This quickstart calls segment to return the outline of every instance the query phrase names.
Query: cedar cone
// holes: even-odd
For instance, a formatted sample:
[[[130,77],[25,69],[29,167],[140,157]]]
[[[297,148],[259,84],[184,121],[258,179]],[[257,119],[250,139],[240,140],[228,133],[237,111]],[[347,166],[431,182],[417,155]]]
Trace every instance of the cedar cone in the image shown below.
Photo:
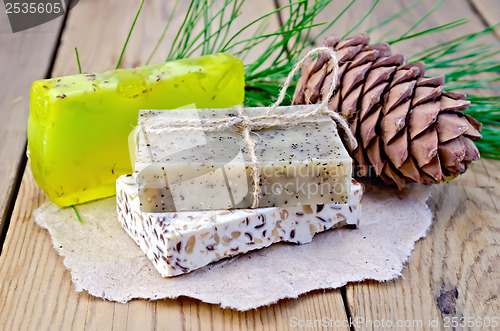
[[[395,184],[401,190],[406,183],[415,182],[422,184],[437,183],[456,176],[466,171],[472,161],[479,159],[479,152],[472,140],[480,138],[481,124],[471,116],[461,113],[471,105],[464,94],[444,91],[445,76],[431,77],[424,77],[425,66],[422,62],[406,64],[406,57],[399,54],[392,55],[388,44],[369,45],[369,38],[365,33],[350,39],[342,40],[336,36],[331,36],[326,39],[324,45],[335,50],[339,61],[338,83],[335,92],[328,104],[330,109],[339,113],[348,121],[352,132],[358,141],[358,147],[350,153],[355,162],[357,176],[381,177],[386,184]],[[333,80],[332,63],[326,54],[322,54],[314,60],[310,60],[303,65],[293,99],[293,104],[310,104],[319,103],[327,94]]]

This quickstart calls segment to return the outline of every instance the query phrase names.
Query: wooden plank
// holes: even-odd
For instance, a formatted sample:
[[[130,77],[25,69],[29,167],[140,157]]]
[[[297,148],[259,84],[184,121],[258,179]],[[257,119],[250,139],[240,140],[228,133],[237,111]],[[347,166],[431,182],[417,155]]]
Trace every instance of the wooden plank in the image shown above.
[[[1,144],[0,149],[0,235],[2,232],[17,182],[22,174],[23,169],[19,167],[25,157],[26,139],[26,123],[28,118],[30,85],[35,80],[44,78],[51,64],[53,51],[56,45],[63,19],[62,17],[40,26],[22,32],[12,33],[6,14],[2,13],[0,19],[0,74],[3,78],[0,82],[0,90],[3,94],[0,98],[0,137]]]
[[[405,326],[409,329],[428,329],[436,323],[439,329],[445,329],[445,321],[451,327],[451,317],[477,318],[482,319],[497,317],[500,306],[500,293],[498,286],[500,279],[498,264],[500,253],[498,243],[500,239],[498,208],[500,180],[498,176],[500,169],[500,161],[482,160],[474,165],[466,174],[448,184],[434,186],[430,204],[436,216],[432,229],[426,238],[418,242],[409,262],[403,272],[403,277],[389,283],[380,283],[369,281],[357,284],[349,284],[346,288],[347,303],[353,319],[361,323],[353,325],[358,329],[372,328],[370,322],[383,323],[382,319],[387,322],[380,328],[391,329],[389,323],[410,323]],[[462,34],[482,30],[484,26],[481,21],[471,10],[467,1],[453,1],[453,8],[445,4],[425,21],[418,31],[463,17],[471,17],[470,23],[454,30],[443,32],[396,45],[396,49],[406,54],[411,54],[426,47],[454,38]],[[382,2],[377,10],[385,12],[387,16],[409,5],[412,1]],[[399,20],[400,34],[410,27],[422,14],[421,10],[406,20]],[[421,7],[424,12],[432,7],[436,2],[426,2]],[[490,36],[483,39],[487,42],[496,42],[495,38]],[[376,40],[378,36],[384,34],[383,30],[377,32]],[[372,25],[367,23],[364,27]]]
[[[484,322],[489,318],[497,317],[500,310],[500,291],[498,287],[500,280],[499,266],[500,250],[500,216],[496,205],[499,200],[500,178],[488,174],[500,172],[500,161],[483,160],[474,165],[470,172],[446,185],[433,187],[431,204],[436,216],[431,232],[426,238],[418,242],[409,262],[403,272],[403,277],[391,282],[382,284],[371,281],[347,286],[347,299],[353,318],[363,318],[373,321],[384,319],[393,322],[422,323],[423,327],[429,329],[429,323],[437,323],[438,329],[445,329],[446,323],[451,327],[451,317],[466,318],[478,318]],[[473,329],[481,329],[478,324],[473,324]],[[359,327],[366,326],[360,323]]]
[[[482,16],[485,23],[489,25],[492,25],[500,23],[500,19],[499,15],[500,11],[500,2],[496,0],[469,0],[474,8]],[[497,28],[495,32],[500,39],[500,28]]]
[[[85,293],[76,293],[71,283],[70,273],[64,268],[62,261],[53,248],[48,234],[34,223],[31,214],[46,198],[34,181],[28,166],[25,172],[5,243],[5,251],[0,258],[0,330],[25,329],[125,329],[208,329],[247,330],[252,329],[271,330],[288,328],[291,323],[327,317],[344,322],[347,318],[340,290],[318,291],[302,296],[296,300],[283,300],[278,304],[247,312],[227,310],[189,298],[153,301],[135,300],[125,304],[119,304],[92,297]],[[77,66],[74,57],[74,47],[78,46],[83,69],[88,72],[113,68],[118,58],[122,45],[138,6],[138,2],[108,1],[86,1],[82,0],[70,13],[52,76],[77,73]],[[157,0],[145,2],[143,15],[139,19],[123,61],[123,68],[143,64],[161,31],[173,3]],[[242,10],[247,21],[273,9],[271,2],[260,0],[257,4],[255,0]],[[166,50],[162,48],[153,62],[163,60]]]

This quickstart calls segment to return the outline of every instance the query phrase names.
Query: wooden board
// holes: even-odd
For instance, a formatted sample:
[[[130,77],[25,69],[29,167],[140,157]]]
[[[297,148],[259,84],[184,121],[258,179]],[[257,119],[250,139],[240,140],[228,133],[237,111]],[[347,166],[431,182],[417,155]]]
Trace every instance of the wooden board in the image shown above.
[[[26,125],[29,108],[29,94],[31,83],[35,80],[44,78],[51,64],[52,55],[56,46],[63,19],[62,17],[40,26],[24,31],[12,33],[6,13],[0,13],[0,58],[1,62],[0,73],[1,78],[0,89],[2,96],[0,100],[0,192],[0,234],[3,229],[17,183],[22,174],[25,157],[26,139]]]

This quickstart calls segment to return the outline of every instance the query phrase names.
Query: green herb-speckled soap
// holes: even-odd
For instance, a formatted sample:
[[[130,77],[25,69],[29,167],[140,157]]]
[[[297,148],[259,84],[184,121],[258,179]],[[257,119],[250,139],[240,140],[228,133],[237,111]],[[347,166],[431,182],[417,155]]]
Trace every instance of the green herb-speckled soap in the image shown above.
[[[28,124],[28,154],[35,180],[53,202],[61,206],[67,206],[114,195],[116,179],[121,175],[132,172],[128,144],[128,136],[136,123],[140,109],[170,109],[192,104],[202,108],[214,108],[227,107],[242,103],[244,96],[244,71],[242,62],[229,54],[215,54],[192,59],[185,59],[132,69],[121,69],[92,74],[83,74],[37,81],[32,84],[30,102],[30,114]]]

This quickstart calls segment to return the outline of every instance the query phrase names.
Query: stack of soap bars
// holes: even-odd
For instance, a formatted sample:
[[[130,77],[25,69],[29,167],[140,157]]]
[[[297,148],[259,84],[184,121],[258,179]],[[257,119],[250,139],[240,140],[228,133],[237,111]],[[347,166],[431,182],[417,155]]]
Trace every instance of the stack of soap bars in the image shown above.
[[[235,109],[172,110],[168,111],[145,110],[140,112],[135,143],[135,172],[117,179],[117,207],[120,222],[129,235],[133,238],[164,277],[174,276],[192,271],[222,258],[266,247],[277,242],[308,243],[317,232],[349,224],[358,224],[363,190],[361,185],[351,179],[352,161],[342,143],[333,121],[328,116],[317,116],[305,123],[300,122],[250,128],[251,144],[238,123],[214,130],[210,129],[223,119],[242,118],[242,114]],[[249,122],[262,116],[268,108],[245,108],[242,113]],[[303,112],[307,106],[277,107],[273,113],[277,116]]]

